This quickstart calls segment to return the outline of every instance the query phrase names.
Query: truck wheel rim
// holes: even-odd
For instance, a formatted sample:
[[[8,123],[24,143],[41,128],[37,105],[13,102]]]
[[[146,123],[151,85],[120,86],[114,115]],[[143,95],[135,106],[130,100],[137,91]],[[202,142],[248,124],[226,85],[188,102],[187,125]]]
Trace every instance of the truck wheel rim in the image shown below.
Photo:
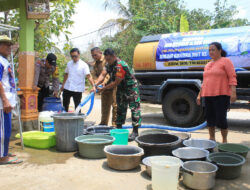
[[[172,104],[172,109],[174,113],[180,115],[185,116],[189,114],[190,110],[190,106],[188,102],[184,99],[179,99],[175,100]]]

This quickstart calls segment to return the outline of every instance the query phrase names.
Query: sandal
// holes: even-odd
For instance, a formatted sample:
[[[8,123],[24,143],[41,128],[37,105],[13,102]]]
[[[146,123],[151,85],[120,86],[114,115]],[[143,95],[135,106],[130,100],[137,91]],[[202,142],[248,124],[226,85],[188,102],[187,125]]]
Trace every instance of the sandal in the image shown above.
[[[0,165],[4,165],[15,164],[19,164],[23,162],[22,160],[18,160],[17,156],[16,158],[7,162],[0,162]]]
[[[9,152],[8,157],[16,157],[16,155],[11,153],[10,154]]]

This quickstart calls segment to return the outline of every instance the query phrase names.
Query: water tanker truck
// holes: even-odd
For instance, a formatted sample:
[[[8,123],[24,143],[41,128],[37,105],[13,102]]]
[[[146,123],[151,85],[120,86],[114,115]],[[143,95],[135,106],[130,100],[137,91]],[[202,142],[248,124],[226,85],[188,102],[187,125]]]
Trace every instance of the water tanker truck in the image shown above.
[[[149,36],[144,36],[134,50],[133,67],[135,71],[135,75],[140,83],[140,93],[143,101],[158,104],[162,104],[162,108],[164,116],[169,123],[176,126],[192,126],[200,123],[204,121],[204,111],[203,107],[196,104],[196,98],[201,86],[202,82],[204,66],[211,60],[208,50],[210,42],[220,42],[228,54],[228,56],[232,61],[236,70],[238,83],[237,88],[237,102],[232,104],[230,108],[245,108],[249,109],[250,93],[250,26],[239,27],[196,31]]]

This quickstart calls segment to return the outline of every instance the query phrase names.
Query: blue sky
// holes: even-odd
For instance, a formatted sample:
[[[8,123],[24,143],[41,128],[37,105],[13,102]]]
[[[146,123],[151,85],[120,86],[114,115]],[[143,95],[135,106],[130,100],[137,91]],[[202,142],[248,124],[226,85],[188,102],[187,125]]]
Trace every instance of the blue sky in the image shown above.
[[[103,5],[105,0],[80,0],[80,2],[77,6],[76,13],[77,14],[72,17],[75,22],[74,27],[71,28],[71,33],[70,38],[82,35],[97,30],[102,26],[104,22],[110,19],[118,18],[120,16],[117,13],[110,10],[105,10]],[[228,0],[228,4],[231,5],[233,4],[237,6],[240,12],[234,17],[244,18],[248,18],[250,21],[250,0]],[[214,9],[214,4],[215,0],[184,0],[186,7],[190,10],[197,8],[201,8],[206,9],[212,12]],[[100,33],[95,33],[90,35],[85,36],[72,40],[73,44],[83,50],[87,47],[90,42],[95,42],[98,46],[100,42]],[[58,40],[60,41],[65,40],[63,36]],[[128,0],[122,0],[125,4]],[[57,39],[53,41],[58,41]]]

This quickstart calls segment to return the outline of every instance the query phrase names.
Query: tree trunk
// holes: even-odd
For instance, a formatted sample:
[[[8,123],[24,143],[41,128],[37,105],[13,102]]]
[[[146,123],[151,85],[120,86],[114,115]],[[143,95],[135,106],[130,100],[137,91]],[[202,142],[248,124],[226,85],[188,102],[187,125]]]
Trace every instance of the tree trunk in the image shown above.
[[[9,11],[5,11],[4,14],[4,24],[7,24],[8,20]]]

